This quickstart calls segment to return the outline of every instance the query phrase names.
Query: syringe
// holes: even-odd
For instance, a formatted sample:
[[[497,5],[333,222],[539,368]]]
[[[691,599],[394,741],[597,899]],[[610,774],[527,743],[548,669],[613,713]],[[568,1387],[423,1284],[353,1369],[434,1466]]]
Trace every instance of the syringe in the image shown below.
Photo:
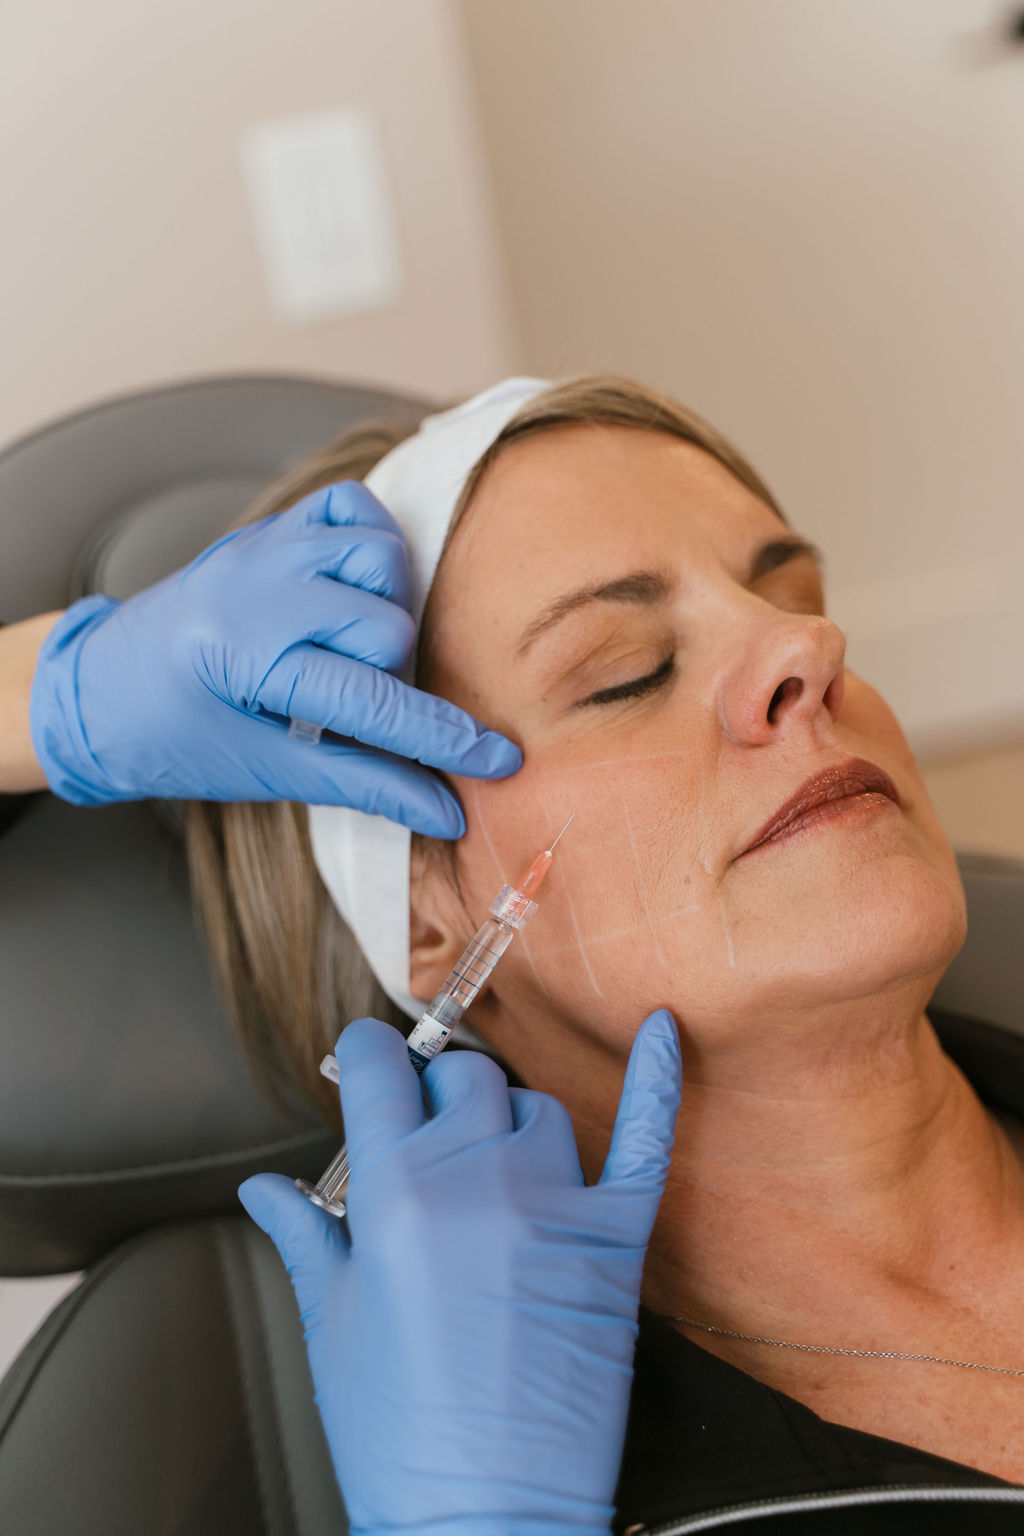
[[[551,866],[554,849],[573,818],[575,811],[548,849],[539,854],[515,886],[504,885],[490,906],[489,914],[432,1001],[405,1041],[413,1067],[421,1075],[429,1061],[445,1047],[453,1030],[488,979],[517,932],[522,930],[539,909],[533,898]],[[344,1197],[351,1169],[344,1145],[315,1186],[300,1178],[294,1182],[317,1205],[339,1217],[345,1214]],[[320,1072],[337,1084],[340,1080],[336,1058],[329,1054],[321,1062]]]

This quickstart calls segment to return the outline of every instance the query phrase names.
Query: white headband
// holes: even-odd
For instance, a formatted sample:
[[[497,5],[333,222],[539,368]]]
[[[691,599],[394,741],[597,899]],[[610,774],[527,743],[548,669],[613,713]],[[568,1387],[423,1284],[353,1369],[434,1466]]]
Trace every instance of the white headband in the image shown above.
[[[530,378],[509,378],[449,411],[424,419],[416,433],[385,456],[364,480],[366,485],[393,515],[407,538],[411,571],[411,614],[418,629],[451,518],[469,473],[514,415],[530,400],[551,386],[548,381]],[[315,863],[337,909],[351,929],[383,990],[409,1016],[418,1020],[428,999],[416,1000],[409,991],[409,887],[411,834],[408,829],[383,817],[335,806],[308,806],[309,829]],[[478,1041],[472,1031],[457,1030],[454,1037]]]

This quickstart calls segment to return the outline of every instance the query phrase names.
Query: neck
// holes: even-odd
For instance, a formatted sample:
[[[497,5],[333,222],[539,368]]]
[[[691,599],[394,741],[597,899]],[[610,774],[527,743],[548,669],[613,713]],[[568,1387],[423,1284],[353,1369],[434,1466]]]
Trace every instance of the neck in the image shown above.
[[[670,1175],[648,1252],[642,1302],[657,1314],[685,1316],[746,1332],[823,1342],[885,1339],[921,1303],[982,1308],[1009,1251],[1021,1249],[1024,1172],[1005,1135],[940,1046],[917,995],[865,1000],[819,1012],[814,1021],[781,1016],[760,1021],[756,1036],[728,1051],[701,1051],[682,1028],[684,1088]],[[597,1180],[607,1152],[625,1062],[594,1051],[589,1074],[558,1067],[553,1054],[523,1077],[563,1099],[572,1115],[587,1182]]]
[[[994,1255],[1018,1229],[1023,1198],[1021,1171],[1002,1135],[921,1015],[906,1030],[875,1041],[871,1054],[804,1053],[788,1074],[746,1089],[726,1080],[694,1081],[685,1091],[670,1184],[650,1251],[644,1302],[654,1310],[714,1322],[752,1332],[784,1330],[789,1337],[830,1339],[839,1323],[857,1329],[850,1311],[861,1312],[867,1338],[892,1314],[894,1298],[931,1295],[964,1301],[985,1291]]]

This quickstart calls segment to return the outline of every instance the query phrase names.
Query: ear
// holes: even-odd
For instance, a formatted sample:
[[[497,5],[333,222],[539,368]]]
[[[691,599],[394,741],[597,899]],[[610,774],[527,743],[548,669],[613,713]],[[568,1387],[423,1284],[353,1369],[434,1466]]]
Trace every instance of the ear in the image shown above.
[[[433,997],[461,955],[467,939],[466,917],[450,878],[440,866],[443,856],[425,848],[414,837],[410,867],[409,962],[410,989],[414,997],[428,1000]]]

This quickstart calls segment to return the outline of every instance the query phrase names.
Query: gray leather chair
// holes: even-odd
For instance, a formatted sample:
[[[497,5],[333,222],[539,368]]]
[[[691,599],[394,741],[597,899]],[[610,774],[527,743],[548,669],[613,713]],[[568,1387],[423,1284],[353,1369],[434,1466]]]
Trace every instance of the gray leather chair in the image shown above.
[[[15,1277],[84,1270],[83,1280],[42,1325],[0,1385],[0,1531],[11,1536],[341,1536],[348,1527],[318,1419],[292,1290],[274,1249],[236,1204],[237,1183],[262,1168],[315,1178],[336,1150],[335,1140],[300,1103],[283,1127],[254,1092],[220,1007],[194,926],[175,818],[148,803],[79,810],[46,794],[0,800],[0,1272]],[[424,403],[312,380],[244,378],[206,381],[129,397],[59,422],[0,454],[0,619],[11,621],[98,589],[125,596],[191,558],[265,482],[355,420],[382,414],[416,420]],[[936,997],[941,1006],[1023,1031],[1024,864],[964,855],[972,935]]]
[[[0,1530],[7,1536],[211,1536],[237,1532],[334,1536],[348,1528],[317,1415],[292,1290],[275,1251],[237,1204],[237,1183],[262,1168],[316,1178],[337,1149],[336,1137],[300,1102],[283,1126],[254,1090],[218,1000],[191,909],[175,807],[152,802],[81,810],[46,794],[0,798],[0,1272],[7,1277],[85,1271],[82,1281],[47,1320],[0,1384]],[[124,598],[195,556],[269,482],[350,425],[379,416],[416,423],[427,403],[336,383],[278,377],[211,379],[118,399],[57,422],[0,453],[0,621],[10,622],[99,590]]]

